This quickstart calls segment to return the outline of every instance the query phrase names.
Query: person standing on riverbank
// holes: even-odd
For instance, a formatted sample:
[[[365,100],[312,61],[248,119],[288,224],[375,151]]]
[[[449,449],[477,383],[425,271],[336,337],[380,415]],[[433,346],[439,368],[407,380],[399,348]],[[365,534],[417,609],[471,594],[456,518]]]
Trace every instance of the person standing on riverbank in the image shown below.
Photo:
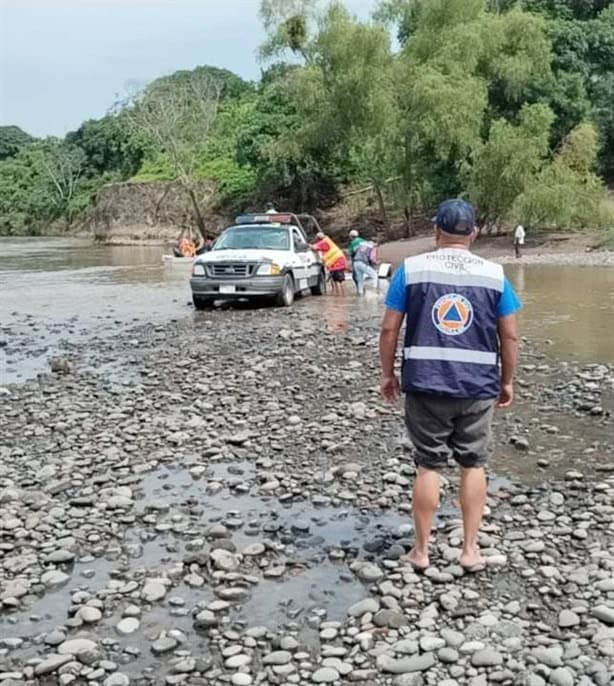
[[[386,298],[386,310],[380,333],[381,391],[383,398],[391,404],[399,398],[401,390],[406,394],[404,419],[414,447],[417,471],[413,492],[413,505],[416,541],[406,560],[418,571],[429,567],[429,542],[434,514],[439,502],[440,471],[452,456],[461,468],[460,499],[463,518],[464,540],[459,562],[467,572],[479,571],[486,566],[478,547],[478,532],[486,500],[486,478],[484,466],[490,449],[492,420],[495,406],[508,408],[514,399],[513,380],[518,354],[517,312],[522,305],[499,265],[472,254],[469,249],[476,236],[474,208],[468,202],[456,199],[442,202],[434,219],[437,250],[407,258],[392,279]],[[394,364],[399,334],[404,318],[406,322],[401,385],[395,373]]]
[[[515,229],[514,234],[514,239],[515,257],[517,258],[521,257],[521,247],[524,246],[526,233],[524,227],[520,224],[518,224]]]

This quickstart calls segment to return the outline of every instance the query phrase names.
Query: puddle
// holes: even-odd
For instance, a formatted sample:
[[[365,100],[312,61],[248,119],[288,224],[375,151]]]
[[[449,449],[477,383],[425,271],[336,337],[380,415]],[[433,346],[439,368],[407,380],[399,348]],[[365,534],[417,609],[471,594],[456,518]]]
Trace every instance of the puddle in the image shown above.
[[[407,523],[407,516],[387,511],[366,513],[352,508],[339,508],[324,503],[296,499],[286,504],[280,503],[276,497],[258,494],[259,485],[254,479],[256,471],[253,464],[247,462],[214,464],[198,479],[182,469],[167,466],[144,476],[140,486],[135,487],[136,494],[146,502],[169,506],[174,503],[174,511],[167,514],[167,520],[178,514],[177,508],[202,506],[203,517],[200,521],[207,524],[222,522],[227,525],[238,550],[254,542],[254,536],[278,539],[287,546],[286,555],[295,554],[302,559],[308,559],[312,553],[342,547],[355,547],[358,552],[362,541],[374,537],[395,535],[401,524]],[[217,491],[222,482],[225,486]]]
[[[323,561],[318,566],[302,571],[279,582],[265,580],[258,585],[242,608],[233,614],[234,618],[245,622],[249,625],[263,625],[273,629],[289,622],[302,623],[312,615],[315,610],[323,611],[327,620],[340,621],[346,617],[347,608],[367,596],[368,592],[349,570],[345,564]]]
[[[410,522],[406,514],[387,511],[362,512],[358,509],[302,500],[281,504],[276,498],[259,494],[255,466],[250,462],[220,463],[209,466],[199,479],[178,465],[168,465],[144,475],[139,483],[133,483],[135,522],[128,526],[124,539],[111,541],[103,558],[81,560],[63,570],[72,576],[64,587],[34,600],[24,611],[0,616],[0,634],[30,639],[20,650],[21,659],[37,655],[36,637],[65,623],[73,592],[80,590],[105,597],[111,580],[130,580],[169,574],[178,581],[163,600],[149,609],[143,608],[140,630],[129,636],[119,636],[114,629],[125,606],[136,599],[113,592],[105,606],[112,614],[93,627],[83,627],[111,647],[111,658],[127,662],[131,670],[141,670],[168,662],[167,656],[157,657],[150,652],[150,643],[162,629],[179,629],[188,636],[184,647],[196,655],[207,649],[207,636],[193,629],[192,611],[217,597],[209,582],[196,589],[179,580],[189,570],[181,565],[187,553],[210,548],[204,541],[208,527],[221,523],[228,528],[228,538],[239,552],[256,541],[268,541],[278,552],[244,562],[238,572],[256,577],[259,583],[249,584],[249,595],[220,615],[220,628],[262,625],[278,630],[287,625],[308,627],[315,614],[332,621],[343,621],[348,607],[369,594],[367,589],[348,568],[354,559],[381,559],[389,546],[400,538],[399,527]],[[268,578],[266,573],[276,565],[285,569],[281,577]],[[346,559],[330,559],[330,551],[344,551]],[[370,554],[362,546],[369,541],[378,551]]]
[[[594,404],[600,404],[604,409],[603,415],[595,417],[586,412],[578,414],[571,393],[565,408],[547,405],[549,399],[547,394],[535,401],[536,386],[519,385],[517,387],[517,399],[511,409],[496,413],[493,428],[497,444],[490,464],[498,473],[511,475],[527,483],[540,482],[547,478],[562,478],[567,471],[577,468],[581,461],[581,470],[587,474],[614,471],[612,460],[614,450],[611,417],[614,407],[612,392],[605,389],[599,400],[595,400]],[[515,436],[526,439],[528,443],[527,449],[519,451],[509,440]],[[539,378],[536,383],[547,384],[549,377]],[[550,383],[556,385],[556,377]]]
[[[97,591],[107,587],[110,579],[124,579],[127,569],[132,576],[139,570],[139,577],[144,578],[150,568],[162,568],[173,556],[166,547],[168,541],[163,537],[143,543],[141,537],[146,531],[139,529],[130,529],[121,543],[121,554],[110,552],[102,557],[82,557],[73,564],[56,565],[60,569],[71,576],[64,586],[46,592],[42,597],[38,597],[25,611],[11,614],[0,614],[0,635],[18,635],[23,638],[36,636],[63,624],[67,618],[66,611],[72,605],[71,597],[75,592],[82,591],[88,592],[95,596]]]

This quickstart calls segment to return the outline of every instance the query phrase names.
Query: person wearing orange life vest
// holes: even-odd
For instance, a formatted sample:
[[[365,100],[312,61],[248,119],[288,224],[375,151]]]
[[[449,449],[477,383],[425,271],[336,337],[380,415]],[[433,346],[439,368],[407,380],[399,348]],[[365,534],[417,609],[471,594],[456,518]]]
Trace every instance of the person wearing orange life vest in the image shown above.
[[[345,272],[347,265],[347,261],[344,253],[340,247],[329,237],[319,231],[316,236],[316,241],[312,246],[313,249],[320,253],[331,278],[333,295],[344,295]]]
[[[182,257],[195,257],[204,245],[204,241],[201,239],[197,245],[193,237],[191,229],[184,229],[179,236],[174,250],[175,256]]]
[[[179,241],[178,248],[182,256],[187,257],[191,257],[195,256],[195,246],[192,240],[188,238],[184,238]]]

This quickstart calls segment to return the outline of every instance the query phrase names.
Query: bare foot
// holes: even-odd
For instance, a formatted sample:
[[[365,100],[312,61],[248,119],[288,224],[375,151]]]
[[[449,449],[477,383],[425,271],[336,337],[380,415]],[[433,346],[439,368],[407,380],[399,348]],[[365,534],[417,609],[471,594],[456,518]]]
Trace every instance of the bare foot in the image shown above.
[[[419,571],[423,571],[429,567],[429,557],[427,553],[418,553],[414,547],[410,552],[400,558],[400,562],[406,563],[412,566],[414,570]]]
[[[468,550],[463,550],[459,560],[460,566],[467,572],[476,572],[484,570],[486,566],[486,561],[480,554],[479,548],[476,547]]]

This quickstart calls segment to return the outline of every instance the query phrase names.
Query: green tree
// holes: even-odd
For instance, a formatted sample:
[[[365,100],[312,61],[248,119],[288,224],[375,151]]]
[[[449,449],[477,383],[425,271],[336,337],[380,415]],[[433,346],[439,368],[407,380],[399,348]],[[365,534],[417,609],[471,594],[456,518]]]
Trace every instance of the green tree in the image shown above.
[[[217,98],[221,102],[241,97],[254,91],[254,85],[246,81],[230,70],[208,65],[201,65],[192,70],[179,70],[169,75],[158,78],[148,85],[149,91],[163,91],[167,92],[175,90],[179,91],[184,90],[188,91],[194,88],[195,84],[207,84],[216,91]]]
[[[590,66],[586,83],[586,87],[592,108],[592,117],[598,126],[600,139],[600,155],[599,164],[602,174],[610,180],[614,180],[614,109],[611,105],[614,101],[614,5],[610,5],[597,18],[586,23],[586,28],[588,47],[587,59]]]
[[[24,234],[29,231],[33,232],[31,228],[31,201],[34,184],[34,173],[32,167],[21,153],[0,162],[0,235],[17,235]]]
[[[542,13],[552,18],[559,19],[573,19],[586,20],[594,18],[603,10],[611,5],[611,0],[523,0],[524,5],[527,10]]]
[[[604,216],[607,199],[606,190],[601,181],[592,171],[595,165],[598,149],[598,136],[595,127],[589,123],[582,123],[571,132],[550,164],[546,165],[540,173],[518,198],[514,208],[514,213],[529,225],[573,229],[589,227],[594,228]]]
[[[614,178],[614,111],[610,104],[614,99],[614,5],[596,17],[587,21],[552,19],[547,24],[547,30],[552,43],[554,77],[539,91],[538,96],[542,101],[549,103],[558,116],[553,131],[552,143],[555,148],[575,126],[591,117],[598,125],[600,144],[599,166],[606,178]]]
[[[256,172],[248,162],[240,161],[237,155],[239,140],[243,133],[253,120],[257,99],[256,93],[251,91],[240,97],[220,102],[216,119],[211,130],[210,137],[196,170],[197,177],[216,181],[219,189],[221,202],[237,207],[245,203],[256,188]]]
[[[401,45],[405,45],[411,34],[414,24],[416,4],[413,0],[379,0],[373,14],[375,20],[380,22],[388,26],[396,27],[396,38]]]
[[[549,152],[549,133],[555,115],[546,105],[526,105],[521,111],[518,123],[514,124],[504,119],[495,120],[491,126],[488,139],[475,150],[467,173],[467,189],[470,197],[477,205],[479,212],[480,226],[492,227],[509,218],[513,205],[517,198],[535,179],[536,174],[540,171]]]
[[[311,38],[312,26],[315,22],[317,6],[317,0],[261,0],[259,14],[268,37],[260,49],[260,57],[265,60],[278,56],[289,50],[296,56],[300,56],[306,62],[310,61],[308,44]]]
[[[83,208],[77,202],[85,166],[85,154],[79,147],[51,138],[30,147],[27,152],[34,171],[35,184],[34,191],[36,200],[39,207],[37,214],[40,219],[54,220],[64,217],[69,227],[77,211]]]
[[[196,72],[176,79],[160,79],[139,92],[126,103],[124,113],[134,136],[147,141],[155,153],[164,155],[170,163],[173,176],[185,191],[192,205],[195,221],[203,236],[206,231],[197,190],[197,168],[207,144],[217,114],[220,93],[218,84],[206,73]]]
[[[530,125],[526,108],[533,90],[550,76],[550,54],[544,18],[514,9],[499,14],[486,11],[485,3],[480,0],[407,0],[397,3],[397,12],[405,8],[405,16],[411,19],[411,30],[397,63],[397,90],[403,113],[404,154],[401,171],[406,193],[428,204],[435,202],[443,196],[460,194],[468,190],[492,202],[483,209],[491,222],[509,207],[524,185],[525,169],[535,169],[531,163],[513,165],[505,171],[511,181],[509,194],[488,198],[478,182],[490,160],[502,164],[513,156],[516,146],[527,145],[545,155],[548,141],[544,143],[543,130],[549,130],[550,120],[542,128]],[[521,174],[518,179],[510,179],[513,173]],[[506,145],[505,140],[508,134],[514,134]]]
[[[335,165],[335,156],[330,154],[316,156],[305,148],[303,139],[299,134],[305,121],[295,96],[296,88],[293,78],[299,74],[293,68],[287,74],[261,86],[254,105],[253,116],[244,122],[237,143],[236,158],[239,163],[251,167],[257,175],[257,186],[254,200],[258,203],[280,196],[290,205],[305,211],[323,202],[329,203],[336,199],[336,177],[339,170]]]
[[[0,162],[0,233],[8,234],[37,233],[43,231],[52,223],[63,219],[67,227],[89,201],[83,176],[85,158],[81,150],[58,139],[50,138],[43,141],[37,141],[22,148],[15,157]]]
[[[262,92],[262,88],[278,82],[285,82],[288,77],[299,68],[299,65],[291,64],[282,61],[274,63],[262,70],[258,92]]]
[[[261,0],[260,11],[267,37],[260,56],[290,60],[267,65],[258,84],[247,83],[228,70],[206,66],[161,77],[100,119],[87,121],[63,140],[34,141],[16,127],[0,127],[0,232],[32,231],[63,219],[70,224],[104,183],[129,178],[179,181],[191,201],[197,225],[204,228],[199,196],[202,178],[216,180],[221,207],[256,206],[271,198],[304,210],[327,205],[350,187],[373,188],[384,225],[394,209],[403,209],[408,220],[414,210],[425,210],[444,196],[464,194],[476,200],[486,223],[497,224],[522,216],[547,225],[558,222],[568,226],[599,222],[603,189],[588,162],[597,160],[599,172],[614,180],[614,4],[597,0],[380,0],[374,22],[358,21],[339,0]],[[391,31],[397,34],[401,48],[395,54],[391,49]],[[582,163],[569,161],[583,150],[589,153]]]
[[[77,146],[83,150],[85,157],[86,173],[91,176],[112,174],[121,179],[128,178],[137,172],[143,160],[144,151],[137,141],[131,136],[126,116],[120,113],[119,115],[108,115],[98,120],[89,120],[83,123],[76,131],[68,133],[65,139],[67,143]]]
[[[319,32],[310,48],[313,62],[297,75],[295,82],[297,90],[297,103],[304,122],[298,133],[306,149],[316,159],[331,153],[346,161],[356,180],[366,180],[372,184],[377,197],[382,223],[388,224],[385,194],[386,181],[394,175],[395,157],[401,142],[392,71],[393,62],[387,33],[382,27],[361,22],[352,17],[340,4],[333,4],[321,19]]]
[[[10,157],[14,157],[18,153],[21,148],[35,140],[35,139],[20,128],[16,126],[0,126],[0,161]]]

